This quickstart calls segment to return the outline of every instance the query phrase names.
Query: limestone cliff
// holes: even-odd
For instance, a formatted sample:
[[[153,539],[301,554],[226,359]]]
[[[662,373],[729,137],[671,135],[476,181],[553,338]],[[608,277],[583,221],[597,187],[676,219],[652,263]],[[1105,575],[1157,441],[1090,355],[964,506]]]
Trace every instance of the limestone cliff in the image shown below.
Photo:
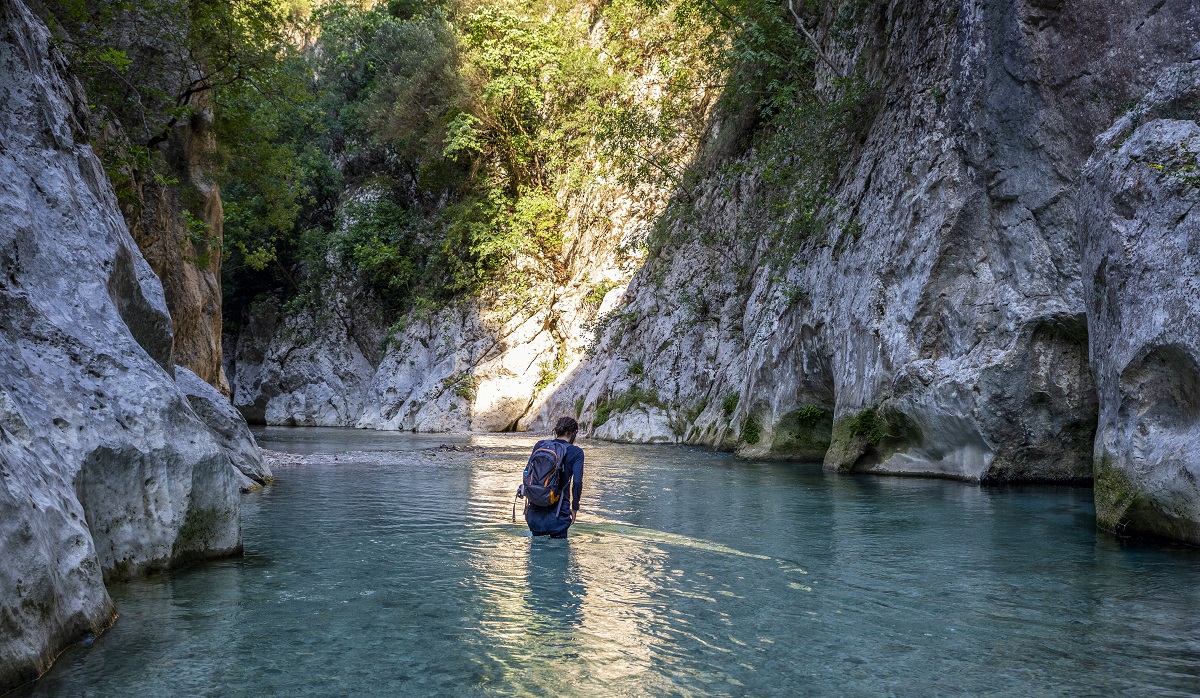
[[[90,97],[89,135],[114,187],[125,222],[143,254],[161,280],[173,322],[173,359],[228,395],[229,387],[222,371],[222,310],[221,273],[224,215],[220,189],[215,178],[219,160],[214,132],[213,81],[221,77],[208,67],[199,42],[192,40],[194,13],[185,3],[78,3],[56,0],[38,0],[30,5],[51,28],[53,39],[67,56]],[[97,56],[107,56],[116,63],[107,64]]]
[[[222,312],[221,275],[223,212],[219,187],[213,177],[211,159],[216,146],[212,132],[212,110],[204,93],[191,98],[194,114],[172,129],[163,145],[164,159],[170,166],[175,183],[168,185],[146,180],[136,175],[129,179],[126,205],[122,207],[130,231],[146,259],[162,282],[174,329],[173,342],[174,360],[226,394],[230,392],[222,363]]]
[[[831,470],[934,475],[978,481],[1076,481],[1090,479],[1097,402],[1088,361],[1088,335],[1075,234],[1079,174],[1097,133],[1117,114],[1120,102],[1144,93],[1164,67],[1192,55],[1200,13],[1192,2],[1039,4],[1018,2],[900,3],[883,6],[865,54],[845,61],[875,59],[884,100],[858,153],[844,169],[836,195],[837,224],[784,264],[771,264],[762,244],[742,276],[725,271],[720,250],[694,243],[666,249],[641,272],[624,300],[622,321],[607,330],[596,359],[583,365],[540,413],[541,425],[585,395],[581,415],[598,436],[632,440],[684,441],[736,448],[747,457],[822,457]],[[713,228],[746,229],[758,180],[748,175],[733,200],[709,194],[699,212]]]
[[[20,0],[0,3],[0,260],[0,526],[0,692],[38,676],[68,644],[108,627],[115,613],[103,582],[241,549],[238,482],[228,456],[173,381],[171,323],[160,282],[142,256],[123,222],[112,187],[86,139],[87,102],[42,24]]]
[[[1091,361],[1099,396],[1099,426],[1095,447],[1097,520],[1101,526],[1122,533],[1144,532],[1200,544],[1200,265],[1200,171],[1196,170],[1200,141],[1200,60],[1169,70],[1138,106],[1102,135],[1087,166],[1078,205],[1084,286],[1091,344]]]

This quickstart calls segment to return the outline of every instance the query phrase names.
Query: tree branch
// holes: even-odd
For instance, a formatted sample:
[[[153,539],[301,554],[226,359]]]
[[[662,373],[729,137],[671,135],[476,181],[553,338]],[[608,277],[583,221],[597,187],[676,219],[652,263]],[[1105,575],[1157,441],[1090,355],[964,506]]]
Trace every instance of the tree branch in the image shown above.
[[[841,69],[839,69],[821,47],[816,39],[807,29],[804,21],[797,13],[794,8],[794,0],[788,0],[788,8],[795,21],[798,28],[803,34],[819,57],[838,77],[845,78],[846,76]]]

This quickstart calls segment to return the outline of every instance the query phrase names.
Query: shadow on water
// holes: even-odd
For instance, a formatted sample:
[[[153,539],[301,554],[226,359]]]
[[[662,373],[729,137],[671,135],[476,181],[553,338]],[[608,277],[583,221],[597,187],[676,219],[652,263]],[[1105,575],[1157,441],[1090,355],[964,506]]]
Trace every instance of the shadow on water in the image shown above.
[[[527,601],[531,615],[542,620],[547,625],[544,629],[562,632],[573,630],[583,619],[581,606],[585,593],[585,586],[580,576],[578,559],[572,560],[573,555],[569,540],[534,539],[530,544],[526,578]]]

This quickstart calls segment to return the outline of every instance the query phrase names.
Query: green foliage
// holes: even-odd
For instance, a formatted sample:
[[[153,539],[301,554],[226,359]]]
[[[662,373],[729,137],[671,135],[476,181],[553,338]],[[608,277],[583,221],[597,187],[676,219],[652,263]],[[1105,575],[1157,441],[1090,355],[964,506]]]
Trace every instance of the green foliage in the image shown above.
[[[886,402],[880,405],[866,408],[846,420],[845,429],[850,436],[864,438],[871,446],[906,444],[920,444],[924,438],[920,427],[901,411],[888,406]]]
[[[246,168],[229,182],[231,267],[269,277],[256,287],[284,284],[294,294],[332,274],[357,277],[392,311],[404,311],[428,298],[440,303],[462,294],[521,299],[531,287],[548,281],[565,281],[569,270],[563,258],[565,212],[557,197],[570,171],[596,136],[597,115],[630,78],[604,68],[576,8],[501,1],[484,6],[398,1],[366,7],[347,0],[322,3],[306,25],[317,35],[314,49],[296,59],[298,73],[308,76],[306,92],[285,104],[261,103],[263,110],[261,148],[245,162],[273,163],[266,172],[292,171],[293,177],[277,180]],[[346,205],[344,192],[368,191]],[[300,265],[302,276],[288,272]]]
[[[884,428],[885,424],[877,416],[877,408],[869,407],[856,414],[848,420],[846,427],[850,436],[865,437],[868,443],[875,445],[879,443],[885,435]]]
[[[612,396],[598,402],[592,424],[593,428],[598,428],[608,421],[611,415],[626,412],[640,405],[646,405],[666,409],[664,405],[655,391],[635,386],[627,391]]]
[[[435,10],[433,14],[404,21],[393,18],[381,21],[366,50],[368,63],[377,67],[373,82],[360,108],[361,123],[372,139],[388,144],[390,152],[414,168],[425,165],[441,151],[450,152],[446,119],[466,98],[465,87],[458,73],[457,37],[441,10]]]
[[[452,391],[455,396],[468,402],[473,402],[476,398],[478,385],[475,376],[466,372],[461,372],[451,376],[446,379],[446,386]]]
[[[609,291],[616,287],[616,284],[608,280],[604,280],[599,283],[592,285],[588,292],[583,298],[583,302],[589,305],[600,306]]]
[[[628,369],[630,375],[641,377],[644,373],[644,366],[641,359],[637,359],[631,363]]]
[[[739,402],[739,396],[735,392],[727,393],[721,402],[722,412],[726,420],[731,418]]]
[[[741,440],[747,444],[754,445],[758,443],[761,439],[761,427],[756,419],[752,417],[748,417],[744,422],[741,431]]]
[[[331,236],[332,246],[344,263],[358,270],[386,301],[400,302],[407,297],[413,288],[421,283],[430,252],[420,241],[419,221],[415,220],[411,212],[399,206],[385,195],[365,201],[354,202],[345,208],[348,224],[340,234]]]
[[[553,360],[547,360],[539,363],[540,372],[538,382],[534,385],[537,391],[543,390],[551,385],[566,368],[568,360],[564,351],[560,349],[555,355]],[[577,413],[581,410],[582,405],[580,403]]]
[[[196,255],[193,260],[198,266],[205,267],[211,263],[211,255],[210,248],[217,242],[210,228],[206,222],[185,209],[181,213],[181,218],[184,228],[184,235],[183,240],[191,244],[191,249]]]
[[[818,422],[829,415],[829,411],[816,405],[805,405],[797,410],[796,414],[798,422],[801,426],[814,424]]]

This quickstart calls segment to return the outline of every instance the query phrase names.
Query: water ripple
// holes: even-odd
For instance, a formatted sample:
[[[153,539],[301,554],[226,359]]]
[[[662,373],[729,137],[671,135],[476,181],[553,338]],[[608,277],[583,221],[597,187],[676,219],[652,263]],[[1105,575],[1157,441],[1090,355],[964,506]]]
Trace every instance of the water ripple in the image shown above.
[[[339,430],[263,431],[267,447],[320,456],[281,471],[277,484],[245,499],[245,556],[113,589],[122,619],[90,648],[71,651],[28,695],[107,696],[549,695],[556,694],[709,696],[714,695],[1199,695],[1200,676],[1200,556],[1194,551],[1116,544],[1092,531],[1091,491],[1066,489],[987,490],[948,482],[826,476],[818,467],[738,463],[723,455],[677,448],[585,444],[588,458],[583,514],[566,542],[533,537],[512,517],[513,493],[531,439],[506,436],[432,437]],[[442,443],[474,446],[476,451],[429,450]]]

